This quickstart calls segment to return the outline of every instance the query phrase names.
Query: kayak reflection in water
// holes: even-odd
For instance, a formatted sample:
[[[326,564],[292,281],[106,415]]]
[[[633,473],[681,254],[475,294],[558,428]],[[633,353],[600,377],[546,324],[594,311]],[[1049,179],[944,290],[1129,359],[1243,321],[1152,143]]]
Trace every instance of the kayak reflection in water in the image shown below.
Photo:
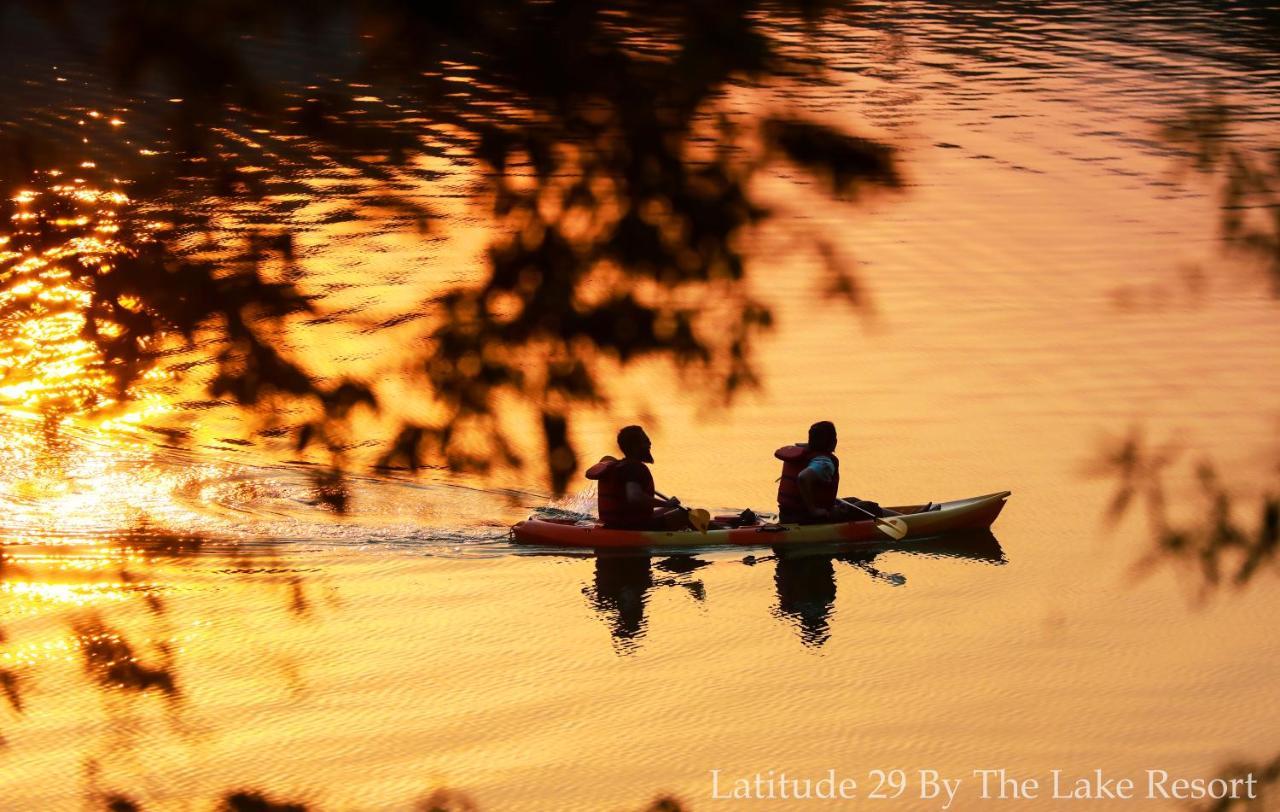
[[[866,518],[901,515],[895,511],[883,508],[877,503],[852,497],[842,499],[838,497],[840,480],[839,460],[835,453],[837,435],[834,423],[820,420],[809,427],[808,442],[785,446],[775,451],[775,455],[783,464],[778,493],[779,521],[785,524],[833,523]]]
[[[616,650],[620,655],[636,652],[647,628],[646,605],[651,591],[663,587],[679,587],[697,603],[705,602],[706,595],[705,584],[691,575],[711,563],[694,557],[670,557],[657,562],[649,556],[630,553],[612,554],[601,550],[595,559],[594,584],[583,589],[593,608],[607,624]]]
[[[830,621],[835,605],[837,586],[836,562],[847,564],[884,586],[901,587],[907,586],[907,575],[901,572],[883,570],[876,566],[877,559],[886,554],[920,556],[936,559],[957,559],[998,566],[1008,563],[1004,552],[996,538],[988,530],[956,532],[945,538],[921,541],[904,550],[878,550],[826,554],[804,549],[774,547],[772,555],[763,557],[747,556],[743,564],[758,565],[771,560],[775,561],[775,585],[777,602],[771,613],[779,620],[793,624],[803,644],[812,648],[821,648],[831,637]]]
[[[776,603],[769,611],[771,616],[797,632],[803,645],[821,649],[832,637],[831,622],[837,604],[838,563],[846,565],[886,587],[906,587],[907,574],[879,568],[878,559],[885,555],[961,560],[999,566],[1008,563],[1002,547],[988,530],[959,532],[931,540],[925,538],[905,549],[879,549],[866,551],[826,552],[821,546],[775,547],[769,556],[746,555],[739,563],[751,567],[773,562]],[[633,550],[598,549],[594,557],[594,579],[580,589],[608,629],[616,653],[627,656],[639,650],[648,630],[650,599],[658,590],[670,587],[675,593],[687,595],[697,607],[707,602],[707,587],[700,572],[714,563],[722,568],[739,562],[715,562],[689,555],[655,556]],[[682,611],[677,604],[665,603],[666,611]]]
[[[601,521],[607,528],[636,530],[664,529],[675,530],[688,528],[687,513],[676,499],[658,498],[648,464],[655,462],[651,453],[652,442],[639,425],[629,425],[620,430],[617,436],[617,443],[624,456],[621,460],[607,455],[585,472],[586,478],[598,481],[598,510]]]
[[[775,568],[775,585],[778,603],[772,614],[780,620],[794,622],[803,643],[810,647],[822,647],[830,637],[829,620],[836,596],[836,582],[833,556],[808,556],[788,557],[777,554]]]

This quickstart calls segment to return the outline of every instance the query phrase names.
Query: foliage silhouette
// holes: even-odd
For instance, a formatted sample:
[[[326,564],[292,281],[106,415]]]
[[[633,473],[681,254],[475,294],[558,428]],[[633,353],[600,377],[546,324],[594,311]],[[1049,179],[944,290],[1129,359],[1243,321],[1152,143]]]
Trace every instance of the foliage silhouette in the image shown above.
[[[1163,131],[1166,141],[1183,149],[1186,166],[1217,180],[1220,219],[1219,234],[1225,246],[1239,257],[1259,263],[1270,279],[1275,293],[1280,296],[1280,144],[1255,145],[1248,142],[1237,132],[1234,123],[1238,112],[1220,102],[1193,108],[1180,120],[1169,122]]]
[[[1237,498],[1221,479],[1211,461],[1203,459],[1193,466],[1198,497],[1186,504],[1200,508],[1190,520],[1169,505],[1178,502],[1168,496],[1168,476],[1176,467],[1180,455],[1172,445],[1153,449],[1141,433],[1136,430],[1108,446],[1091,468],[1091,473],[1117,481],[1116,489],[1107,513],[1108,522],[1116,523],[1132,509],[1143,508],[1153,539],[1153,547],[1136,562],[1133,570],[1136,577],[1144,577],[1162,563],[1192,571],[1197,598],[1202,601],[1221,588],[1243,588],[1275,562],[1280,539],[1280,497],[1265,494],[1260,500],[1257,522],[1248,525],[1238,518]]]
[[[1140,577],[1162,562],[1194,571],[1197,595],[1202,600],[1223,587],[1243,588],[1275,561],[1280,544],[1280,494],[1265,489],[1251,510],[1257,518],[1250,524],[1239,519],[1238,497],[1221,479],[1213,462],[1206,458],[1192,466],[1201,508],[1192,521],[1176,515],[1167,496],[1167,478],[1178,462],[1179,449],[1170,444],[1154,449],[1137,429],[1109,444],[1092,467],[1092,473],[1114,479],[1117,486],[1106,516],[1113,524],[1138,505],[1144,510],[1154,541],[1153,547],[1134,567]],[[1164,125],[1165,141],[1180,149],[1183,166],[1212,177],[1218,184],[1219,236],[1226,250],[1243,260],[1257,263],[1271,281],[1274,294],[1280,295],[1280,145],[1251,143],[1236,130],[1237,111],[1219,101],[1190,109],[1184,117]]]
[[[182,98],[156,127],[163,158],[137,169],[131,195],[167,202],[176,213],[171,230],[147,237],[124,218],[111,274],[75,269],[94,301],[84,334],[103,348],[103,365],[124,393],[153,360],[162,336],[216,332],[211,395],[269,412],[283,401],[310,403],[313,416],[293,428],[298,448],[320,443],[342,464],[341,427],[357,407],[378,408],[375,386],[353,380],[321,380],[280,347],[279,327],[314,307],[299,283],[306,275],[285,227],[251,235],[234,263],[185,256],[176,246],[190,229],[208,226],[180,204],[194,189],[223,198],[270,198],[270,186],[318,152],[385,189],[385,211],[426,223],[430,214],[401,194],[416,156],[438,153],[439,133],[466,154],[490,205],[494,236],[483,281],[456,287],[405,316],[425,319],[428,349],[417,366],[440,411],[429,419],[409,414],[380,461],[383,465],[480,471],[519,464],[500,406],[512,396],[534,407],[552,490],[562,492],[578,463],[570,436],[573,410],[606,403],[608,371],[644,357],[661,358],[722,402],[758,384],[754,343],[772,324],[771,308],[754,293],[741,240],[770,214],[752,198],[752,179],[780,159],[814,174],[833,196],[852,199],[902,183],[890,148],[784,111],[742,114],[728,100],[735,83],[767,84],[819,75],[821,61],[787,56],[770,31],[780,19],[815,25],[830,8],[818,0],[759,2],[414,2],[395,0],[179,4],[6,1],[0,8],[28,14],[56,30],[65,46],[127,93],[158,87]],[[56,162],[54,146],[23,132],[5,137],[0,188],[26,189]],[[296,82],[252,56],[247,41],[272,49],[288,36],[314,44],[324,67]],[[279,147],[272,180],[241,170],[228,133],[270,132],[301,139]],[[394,99],[426,125],[372,115],[344,88],[354,82]],[[857,284],[836,265],[837,289],[857,303]],[[118,324],[110,337],[93,331],[96,322]],[[36,228],[30,248],[56,238]]]
[[[238,790],[225,794],[216,808],[217,812],[305,812],[315,808],[303,803],[274,800],[270,796],[255,790]],[[443,788],[432,791],[411,807],[418,812],[478,812],[482,808],[464,792]],[[144,807],[126,795],[112,794],[102,798],[102,808],[107,812],[144,812]],[[687,807],[671,796],[660,795],[652,802],[644,807],[640,812],[686,812]]]
[[[170,649],[166,643],[157,647],[162,658],[159,664],[151,665],[141,662],[132,645],[119,633],[104,624],[101,619],[94,617],[78,622],[74,627],[74,632],[79,641],[85,671],[104,687],[115,687],[130,691],[143,692],[154,689],[170,697],[177,697],[179,690],[172,668]]]
[[[273,801],[264,794],[254,791],[236,791],[227,795],[224,799],[220,812],[307,812],[308,807],[304,804]]]
[[[1225,798],[1200,804],[1194,808],[1200,812],[1232,812],[1236,810],[1265,810],[1274,808],[1276,784],[1280,784],[1280,754],[1264,763],[1231,763],[1221,770],[1218,777],[1228,780],[1252,776],[1257,782],[1257,790],[1254,798]]]

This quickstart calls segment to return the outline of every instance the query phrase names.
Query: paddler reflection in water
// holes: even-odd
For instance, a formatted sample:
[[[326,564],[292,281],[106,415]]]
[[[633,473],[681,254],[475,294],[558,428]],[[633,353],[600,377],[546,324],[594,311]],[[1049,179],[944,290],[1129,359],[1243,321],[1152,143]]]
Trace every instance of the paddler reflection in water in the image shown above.
[[[784,462],[778,490],[779,520],[783,523],[828,523],[887,516],[900,515],[873,502],[850,497],[843,499],[838,497],[840,480],[839,459],[834,453],[837,443],[836,429],[831,421],[820,421],[809,427],[808,442],[785,446],[775,451],[775,457]]]
[[[599,515],[604,525],[609,528],[639,530],[662,529],[683,529],[688,527],[687,513],[676,499],[661,499],[656,495],[654,481],[647,464],[654,462],[651,452],[651,441],[640,426],[630,425],[620,430],[617,436],[617,443],[624,456],[621,460],[606,456],[586,471],[586,478],[598,481],[598,505]]]

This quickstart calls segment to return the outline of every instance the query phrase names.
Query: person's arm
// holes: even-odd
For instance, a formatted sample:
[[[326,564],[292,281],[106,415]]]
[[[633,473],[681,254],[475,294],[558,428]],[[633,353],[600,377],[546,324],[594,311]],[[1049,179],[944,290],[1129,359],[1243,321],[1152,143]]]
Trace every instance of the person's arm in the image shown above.
[[[797,478],[798,489],[802,500],[809,513],[816,516],[826,516],[829,510],[816,506],[815,493],[817,486],[831,481],[834,474],[834,466],[827,458],[819,457],[811,461],[800,473]]]
[[[823,481],[820,473],[812,467],[807,467],[800,472],[797,478],[798,489],[802,500],[809,513],[815,515],[823,515],[826,511],[816,506],[814,493],[816,486]]]
[[[638,507],[642,506],[659,506],[660,503],[655,496],[653,500],[653,505],[645,505],[648,500],[644,487],[638,482],[634,480],[626,481],[625,497],[628,504]]]
[[[631,480],[626,483],[625,496],[627,503],[638,507],[646,504],[646,490],[641,483]],[[648,506],[656,508],[665,507],[675,507],[679,505],[678,499],[661,499],[655,495]]]

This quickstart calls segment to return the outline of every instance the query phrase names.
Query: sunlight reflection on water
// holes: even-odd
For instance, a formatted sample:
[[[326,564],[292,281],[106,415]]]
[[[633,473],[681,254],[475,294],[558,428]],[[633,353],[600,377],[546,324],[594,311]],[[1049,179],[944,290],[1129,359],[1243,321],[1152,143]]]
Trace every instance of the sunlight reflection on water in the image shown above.
[[[77,804],[86,761],[99,764],[98,783],[138,793],[150,809],[180,808],[240,784],[268,787],[333,808],[395,808],[436,780],[475,789],[487,809],[635,807],[661,785],[704,807],[707,768],[820,770],[832,764],[925,766],[959,774],[987,763],[1018,768],[1179,766],[1200,771],[1274,744],[1275,596],[1259,590],[1203,614],[1189,613],[1172,578],[1130,589],[1125,576],[1143,537],[1135,526],[1100,532],[1107,487],[1078,477],[1100,435],[1137,422],[1215,453],[1250,487],[1264,487],[1275,460],[1275,389],[1257,383],[1278,361],[1275,304],[1250,277],[1217,261],[1210,194],[1175,177],[1156,125],[1211,88],[1241,101],[1247,135],[1275,130],[1280,69],[1245,8],[1162,3],[1125,17],[1107,4],[1058,4],[1047,12],[1008,2],[964,13],[951,3],[871,4],[866,15],[825,23],[818,46],[837,78],[789,88],[785,104],[858,125],[866,118],[902,140],[913,185],[908,196],[860,211],[829,205],[787,171],[761,182],[790,227],[752,237],[779,328],[763,352],[767,391],[728,414],[697,422],[697,402],[663,370],[643,366],[616,380],[614,407],[580,427],[587,455],[610,452],[617,423],[656,422],[659,487],[700,503],[770,508],[777,471],[770,454],[820,414],[840,422],[850,481],[902,501],[1014,489],[994,552],[775,560],[765,551],[669,559],[513,555],[505,525],[548,501],[533,476],[496,482],[361,469],[346,517],[326,508],[305,463],[226,404],[204,396],[200,351],[172,350],[122,405],[80,334],[85,292],[64,284],[59,261],[111,261],[111,222],[128,186],[89,189],[68,169],[39,194],[69,194],[103,229],[48,256],[15,257],[6,239],[1,356],[0,557],[0,673],[17,673],[27,710],[0,718],[10,748],[0,790],[21,809]],[[398,355],[419,333],[402,306],[477,276],[486,236],[467,165],[445,129],[430,131],[434,153],[394,182],[403,197],[441,214],[424,240],[411,212],[383,208],[379,187],[295,140],[227,130],[227,150],[268,191],[264,202],[214,212],[219,229],[290,225],[323,313],[292,325],[288,337],[326,372],[349,363],[396,383]],[[127,116],[72,58],[14,91],[78,139],[82,114],[134,140],[145,134],[152,99],[140,92]],[[834,249],[857,259],[876,317],[858,318],[815,295],[818,238],[835,233]],[[379,89],[347,89],[391,125],[435,127]],[[1177,269],[1194,263],[1210,271],[1207,291],[1186,286]],[[586,513],[594,495],[584,487],[551,507]],[[161,159],[170,145],[133,140],[126,149]],[[109,672],[122,643],[142,670]],[[37,216],[42,199],[31,189],[14,228]],[[306,49],[297,42],[268,55],[287,63]],[[191,428],[186,446],[156,428]],[[754,88],[737,88],[745,105],[765,103]]]

